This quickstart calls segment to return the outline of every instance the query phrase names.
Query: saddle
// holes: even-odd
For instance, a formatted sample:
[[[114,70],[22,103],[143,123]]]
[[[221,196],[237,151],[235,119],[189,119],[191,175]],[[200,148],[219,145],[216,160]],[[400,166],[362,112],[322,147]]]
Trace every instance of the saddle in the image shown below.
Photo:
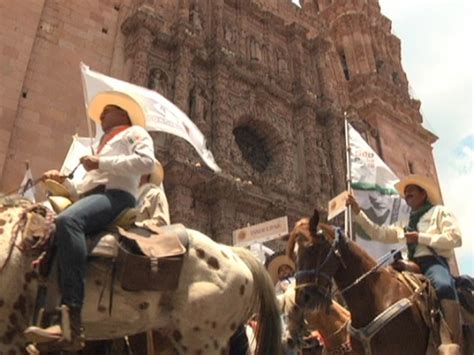
[[[454,276],[455,285],[456,289],[462,309],[468,313],[474,316],[474,279],[467,275],[461,275],[459,276]],[[391,265],[392,268],[399,272],[403,273],[408,272],[421,275],[421,271],[418,265],[412,261],[405,260],[401,259],[396,259]]]
[[[141,223],[140,227],[133,225],[136,218],[136,209],[130,209],[122,212],[111,225],[107,227],[108,231],[86,239],[87,243],[89,260],[97,262],[104,262],[111,267],[110,282],[103,283],[110,285],[109,314],[112,310],[114,282],[118,274],[121,287],[128,291],[140,291],[144,290],[165,291],[173,291],[178,287],[184,257],[188,247],[189,240],[187,232],[184,226],[180,224],[163,227],[158,227],[152,223]],[[33,264],[39,275],[39,284],[32,323],[44,328],[53,323],[57,313],[57,305],[59,301],[59,294],[55,261],[55,248],[51,238],[54,228],[54,213],[44,213],[49,210],[44,206],[40,208],[30,209],[25,213],[21,226],[23,237],[22,245],[39,257]],[[65,196],[49,196],[49,201],[57,213],[71,205],[72,201]],[[99,298],[98,308],[101,307],[101,300],[105,286]]]

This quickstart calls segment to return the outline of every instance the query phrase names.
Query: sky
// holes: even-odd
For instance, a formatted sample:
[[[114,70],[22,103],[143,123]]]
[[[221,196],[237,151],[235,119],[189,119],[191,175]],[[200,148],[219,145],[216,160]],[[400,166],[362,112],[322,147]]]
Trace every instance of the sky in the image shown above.
[[[382,13],[392,21],[392,33],[401,39],[402,63],[410,84],[412,96],[420,100],[424,126],[440,138],[434,145],[434,156],[445,204],[458,219],[463,237],[463,246],[455,250],[461,274],[474,274],[474,125],[472,113],[473,97],[472,85],[473,79],[473,62],[472,17],[474,1],[470,0],[379,0]]]

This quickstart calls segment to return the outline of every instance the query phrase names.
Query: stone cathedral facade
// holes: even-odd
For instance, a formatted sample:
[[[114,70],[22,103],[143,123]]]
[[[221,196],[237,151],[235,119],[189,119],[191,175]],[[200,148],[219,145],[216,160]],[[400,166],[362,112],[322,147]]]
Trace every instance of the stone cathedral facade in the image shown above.
[[[165,185],[170,205],[172,222],[179,222],[208,234],[220,242],[231,243],[232,230],[282,216],[289,216],[290,224],[316,207],[326,209],[327,201],[345,189],[344,115],[399,176],[417,172],[437,179],[431,146],[438,138],[422,127],[421,103],[410,96],[408,80],[401,65],[401,42],[391,31],[391,22],[382,14],[378,0],[300,0],[300,7],[289,0],[101,0],[92,4],[55,0],[35,1],[33,6],[8,0],[19,16],[27,10],[33,24],[18,35],[25,41],[11,41],[11,51],[0,54],[13,69],[9,93],[0,93],[9,100],[0,103],[2,118],[0,153],[1,188],[5,190],[21,181],[23,169],[19,162],[29,159],[37,173],[61,164],[73,133],[86,133],[78,64],[82,60],[94,70],[158,91],[186,112],[204,134],[222,172],[217,174],[207,168],[189,144],[178,138],[153,132],[157,156],[165,167]],[[38,147],[25,144],[25,138],[34,136],[40,141]],[[14,53],[25,60],[11,59]]]

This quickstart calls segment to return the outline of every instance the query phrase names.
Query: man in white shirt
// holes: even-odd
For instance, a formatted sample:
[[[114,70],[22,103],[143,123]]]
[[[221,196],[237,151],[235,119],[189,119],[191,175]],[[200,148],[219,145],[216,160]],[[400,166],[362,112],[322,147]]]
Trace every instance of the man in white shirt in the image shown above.
[[[144,128],[145,116],[142,108],[131,96],[118,92],[105,92],[97,95],[92,101],[88,109],[89,117],[101,124],[104,132],[96,154],[82,157],[80,161],[87,172],[83,180],[75,185],[67,181],[56,169],[43,174],[44,179],[51,179],[69,186],[79,195],[80,199],[58,215],[56,221],[56,229],[54,242],[56,246],[60,272],[60,287],[62,295],[62,304],[68,306],[71,328],[71,342],[64,339],[56,327],[45,328],[29,327],[25,332],[26,338],[37,344],[36,348],[40,351],[79,351],[84,345],[80,316],[84,298],[84,283],[87,255],[86,236],[96,234],[105,228],[125,209],[135,207],[140,177],[153,171],[156,163],[152,138]]]
[[[355,222],[360,225],[371,239],[389,243],[397,243],[403,241],[407,242],[408,258],[416,263],[424,274],[429,278],[437,293],[445,319],[451,331],[452,342],[460,346],[462,337],[460,314],[460,308],[454,282],[450,272],[448,261],[454,254],[454,249],[462,245],[461,233],[455,218],[442,203],[440,192],[435,182],[425,177],[417,175],[411,175],[398,182],[395,187],[411,209],[409,221],[401,221],[391,226],[379,226],[372,222],[362,210],[354,197],[349,195],[346,203],[351,206],[356,216]]]

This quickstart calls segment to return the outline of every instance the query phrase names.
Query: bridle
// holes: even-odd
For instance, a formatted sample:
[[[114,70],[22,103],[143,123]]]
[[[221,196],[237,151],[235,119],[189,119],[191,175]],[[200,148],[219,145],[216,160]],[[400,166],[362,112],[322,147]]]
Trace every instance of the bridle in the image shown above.
[[[406,245],[387,253],[378,259],[376,265],[353,281],[350,285],[341,290],[332,293],[332,280],[339,267],[343,266],[346,270],[346,266],[341,255],[340,248],[346,244],[347,240],[343,232],[340,228],[335,228],[335,233],[336,235],[324,260],[317,268],[297,271],[295,274],[296,284],[295,289],[303,289],[310,287],[316,287],[315,291],[323,296],[325,302],[329,303],[331,299],[337,293],[341,295],[364,280],[368,276],[375,272],[389,260],[395,254],[405,249]],[[326,286],[322,285],[320,281],[322,279],[327,281]],[[308,279],[310,281],[304,281]],[[326,237],[324,240],[327,241]]]
[[[322,263],[315,268],[309,269],[304,269],[300,270],[295,273],[296,283],[295,289],[302,289],[304,293],[306,289],[313,286],[315,291],[322,296],[325,302],[330,303],[332,296],[332,279],[340,266],[346,267],[341,255],[340,250],[341,247],[345,242],[346,237],[340,228],[336,228],[335,231],[336,236],[332,242],[328,251]],[[327,238],[323,239],[327,242]]]

